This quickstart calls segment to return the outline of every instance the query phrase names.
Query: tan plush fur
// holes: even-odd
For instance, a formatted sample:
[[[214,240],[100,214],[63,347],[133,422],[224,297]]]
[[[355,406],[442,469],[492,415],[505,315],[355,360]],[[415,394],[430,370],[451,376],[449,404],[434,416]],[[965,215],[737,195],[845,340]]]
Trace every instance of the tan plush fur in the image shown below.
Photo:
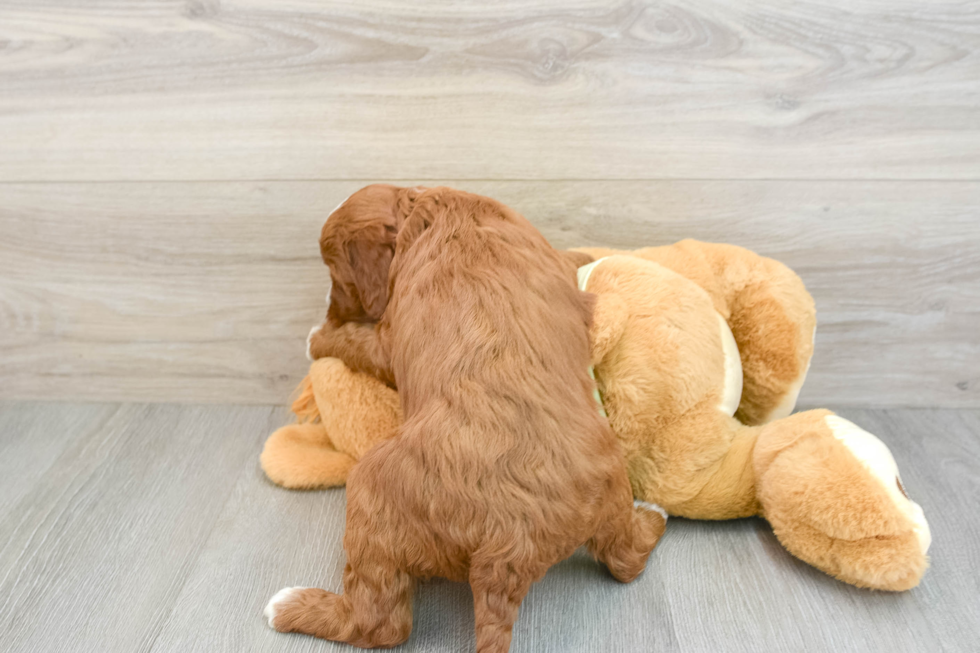
[[[788,415],[795,403],[795,395],[782,414],[774,414],[787,397],[802,384],[813,352],[813,335],[816,324],[813,300],[796,274],[780,262],[757,255],[741,247],[690,240],[684,240],[672,245],[643,248],[627,252],[603,248],[578,248],[574,251],[585,253],[596,259],[614,254],[626,254],[657,263],[689,279],[707,292],[716,311],[728,322],[739,348],[744,375],[743,392],[736,417],[745,425],[763,424],[773,418]]]
[[[590,336],[595,373],[610,423],[623,446],[635,497],[664,506],[671,514],[700,519],[722,519],[760,515],[770,520],[777,536],[791,553],[847,583],[876,589],[903,590],[917,585],[928,564],[924,545],[914,532],[918,526],[909,519],[909,505],[883,491],[881,481],[836,437],[827,422],[830,411],[809,411],[765,423],[805,374],[810,359],[815,320],[813,302],[799,278],[786,267],[737,247],[685,241],[673,246],[645,249],[601,261],[589,275],[588,290],[597,296]],[[725,384],[725,363],[717,315],[724,316],[737,343],[743,372],[743,389],[734,418],[718,409]],[[609,256],[610,250],[586,249],[587,256]]]
[[[617,320],[618,337],[596,367],[596,377],[613,430],[623,443],[635,496],[662,505],[670,514],[697,519],[725,519],[752,515],[758,512],[749,464],[752,449],[746,446],[749,436],[738,421],[716,409],[724,384],[725,364],[718,319],[704,290],[665,268],[625,256],[614,256],[603,261],[591,275],[588,288],[600,297],[617,297],[628,309],[626,320]],[[595,329],[602,329],[602,314],[596,314]]]
[[[762,427],[754,454],[753,465],[765,517],[770,521],[777,536],[790,552],[843,581],[859,586],[897,591],[909,589],[917,585],[928,565],[927,558],[916,539],[911,521],[886,494],[884,490],[843,444],[834,438],[825,420],[830,411],[813,409]]]
[[[311,489],[343,485],[353,464],[378,442],[391,438],[402,421],[401,407],[397,393],[373,376],[352,371],[337,358],[322,358],[311,364],[309,374],[301,384],[300,393],[293,405],[293,412],[297,414],[298,423],[280,428],[268,438],[261,456],[261,464],[269,479],[284,487],[295,489]]]
[[[770,520],[777,536],[791,553],[846,582],[876,589],[905,590],[917,584],[927,565],[924,547],[915,534],[916,525],[908,515],[916,510],[907,498],[890,496],[882,482],[835,435],[827,420],[830,411],[808,411],[759,426],[747,426],[717,408],[725,386],[725,363],[717,315],[710,296],[698,286],[661,265],[629,256],[610,256],[597,265],[589,277],[588,290],[602,298],[616,296],[628,311],[596,312],[593,338],[608,342],[594,372],[612,426],[624,447],[636,497],[663,505],[670,514],[699,519],[720,519],[760,515]],[[896,476],[885,482],[901,485]]]

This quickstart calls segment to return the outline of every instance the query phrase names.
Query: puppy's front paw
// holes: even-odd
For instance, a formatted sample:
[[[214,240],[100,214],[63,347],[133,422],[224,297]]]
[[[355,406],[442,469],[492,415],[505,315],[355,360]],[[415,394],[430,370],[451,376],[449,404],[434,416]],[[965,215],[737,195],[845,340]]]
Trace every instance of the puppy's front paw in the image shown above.
[[[322,324],[313,327],[310,331],[307,338],[306,345],[306,356],[309,361],[314,361],[311,350],[312,346],[312,342],[315,335],[322,330],[323,326]]]
[[[279,630],[276,625],[276,618],[282,611],[284,607],[296,601],[297,595],[309,588],[301,587],[288,587],[280,590],[272,597],[265,607],[263,612],[271,629]]]

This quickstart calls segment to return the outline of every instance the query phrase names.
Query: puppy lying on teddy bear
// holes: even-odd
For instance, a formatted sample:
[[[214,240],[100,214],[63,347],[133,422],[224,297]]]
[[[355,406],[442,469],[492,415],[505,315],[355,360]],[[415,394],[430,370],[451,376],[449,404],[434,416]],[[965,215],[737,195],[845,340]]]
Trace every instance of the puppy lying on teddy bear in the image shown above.
[[[672,245],[626,252],[588,247],[568,253],[579,262],[579,287],[597,296],[590,339],[598,398],[625,452],[634,496],[672,515],[694,519],[730,519],[757,515],[767,518],[780,542],[796,557],[843,581],[861,587],[897,591],[916,587],[927,567],[930,532],[921,508],[907,496],[891,453],[880,439],[825,409],[791,414],[811,360],[816,319],[813,301],[798,276],[782,264],[735,246],[686,240]],[[293,406],[298,421],[271,434],[260,459],[270,480],[288,489],[311,489],[343,485],[351,468],[367,450],[394,434],[402,417],[397,391],[371,376],[353,372],[336,358],[315,359]]]

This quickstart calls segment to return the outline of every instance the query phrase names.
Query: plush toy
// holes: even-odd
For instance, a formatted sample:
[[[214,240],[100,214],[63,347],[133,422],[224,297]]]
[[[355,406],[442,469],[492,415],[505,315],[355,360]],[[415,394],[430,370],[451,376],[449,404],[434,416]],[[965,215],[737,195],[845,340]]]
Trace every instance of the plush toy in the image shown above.
[[[915,587],[926,569],[930,533],[921,508],[906,496],[890,451],[878,438],[824,409],[791,415],[812,354],[815,321],[813,303],[799,278],[785,266],[735,246],[683,241],[674,245],[620,253],[605,249],[576,250],[595,261],[579,269],[579,287],[597,296],[591,336],[597,390],[611,425],[623,445],[636,499],[662,506],[669,514],[696,519],[725,519],[760,515],[769,520],[778,539],[792,554],[839,579],[857,586],[896,591]],[[391,436],[401,420],[397,392],[371,377],[352,372],[336,359],[314,361],[294,407],[300,422],[275,431],[266,444],[261,464],[272,481],[289,488],[313,488],[343,484],[348,470],[372,444]]]
[[[374,445],[393,436],[402,419],[400,401],[396,391],[373,376],[352,371],[337,358],[323,358],[312,362],[308,376],[302,382],[292,408],[297,417],[297,423],[279,428],[268,438],[261,456],[261,464],[268,477],[276,484],[292,489],[312,489],[345,485],[350,468]]]

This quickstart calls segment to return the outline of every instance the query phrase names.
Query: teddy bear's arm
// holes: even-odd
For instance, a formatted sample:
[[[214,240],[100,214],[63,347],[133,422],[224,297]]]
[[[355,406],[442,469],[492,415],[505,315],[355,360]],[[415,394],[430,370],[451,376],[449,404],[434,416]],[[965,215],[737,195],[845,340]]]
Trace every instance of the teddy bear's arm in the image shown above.
[[[593,318],[589,333],[592,366],[600,363],[619,341],[623,334],[629,317],[629,310],[623,299],[615,293],[604,293],[596,296],[593,312]]]

